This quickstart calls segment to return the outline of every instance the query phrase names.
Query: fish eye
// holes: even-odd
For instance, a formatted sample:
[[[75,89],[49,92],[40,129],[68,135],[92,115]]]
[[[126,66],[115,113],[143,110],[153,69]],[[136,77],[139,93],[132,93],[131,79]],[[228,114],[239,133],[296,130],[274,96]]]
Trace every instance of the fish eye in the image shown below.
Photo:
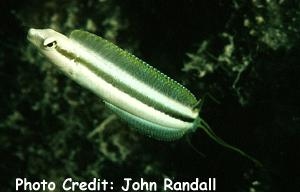
[[[45,48],[55,48],[57,44],[57,41],[53,38],[48,38],[44,40],[43,45]]]

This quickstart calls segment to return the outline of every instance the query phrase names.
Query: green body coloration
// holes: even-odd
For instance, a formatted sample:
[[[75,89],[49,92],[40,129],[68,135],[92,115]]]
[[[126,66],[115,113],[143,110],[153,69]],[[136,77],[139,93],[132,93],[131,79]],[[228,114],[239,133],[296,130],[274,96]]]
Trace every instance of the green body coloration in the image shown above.
[[[180,84],[175,81],[146,63],[135,56],[123,50],[117,46],[110,42],[100,37],[90,33],[83,31],[78,30],[74,30],[70,35],[70,39],[73,39],[85,47],[87,47],[92,50],[93,50],[102,55],[100,56],[115,64],[123,70],[127,72],[132,76],[146,84],[150,87],[161,92],[168,97],[173,99],[191,108],[196,105],[197,101],[194,95],[188,90]],[[194,119],[176,110],[173,110],[163,104],[158,103],[157,101],[152,99],[147,95],[137,92],[134,88],[130,87],[123,82],[118,81],[114,78],[107,77],[106,75],[106,79],[112,84],[127,93],[133,96],[139,100],[153,107],[158,110],[162,111],[175,117],[182,119],[193,123]],[[103,77],[106,74],[102,74]]]
[[[131,54],[125,51],[113,44],[97,36],[87,32],[78,30],[73,31],[69,38],[61,34],[50,29],[31,29],[28,34],[28,39],[47,57],[72,79],[84,87],[90,90],[103,99],[107,107],[109,108],[121,118],[142,133],[158,140],[172,140],[179,139],[187,133],[193,131],[197,128],[201,128],[214,140],[221,145],[230,149],[250,159],[260,166],[260,163],[242,151],[228,144],[218,137],[199,116],[199,110],[194,108],[198,102],[192,93],[181,85]]]
[[[84,46],[96,51],[103,57],[112,62],[122,69],[128,72],[133,76],[138,79],[148,84],[152,87],[162,92],[166,95],[192,108],[197,102],[197,100],[193,94],[183,86],[151,66],[128,52],[120,48],[114,44],[100,37],[95,35],[88,32],[78,30],[74,30],[70,35],[70,39],[73,39]]]

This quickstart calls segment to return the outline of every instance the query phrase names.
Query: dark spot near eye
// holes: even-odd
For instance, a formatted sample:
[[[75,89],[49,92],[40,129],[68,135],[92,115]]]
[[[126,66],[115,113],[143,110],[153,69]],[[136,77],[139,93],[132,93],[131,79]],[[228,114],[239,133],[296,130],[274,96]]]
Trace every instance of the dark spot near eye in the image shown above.
[[[53,41],[45,45],[48,47],[51,48],[56,46],[57,42],[55,41]]]

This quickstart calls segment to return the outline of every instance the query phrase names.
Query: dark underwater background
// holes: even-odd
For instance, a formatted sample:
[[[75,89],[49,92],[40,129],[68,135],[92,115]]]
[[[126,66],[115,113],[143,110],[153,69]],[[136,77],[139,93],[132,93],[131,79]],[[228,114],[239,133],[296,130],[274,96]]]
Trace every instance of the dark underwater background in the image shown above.
[[[15,191],[15,178],[19,177],[34,181],[47,180],[59,183],[68,177],[81,181],[90,181],[93,177],[115,181],[115,191],[121,191],[118,187],[124,177],[139,178],[160,182],[165,176],[180,181],[192,181],[197,177],[204,180],[210,177],[217,177],[217,191],[260,192],[276,192],[299,191],[300,187],[300,101],[300,2],[296,0],[212,0],[208,1],[186,0],[171,1],[147,0],[81,0],[51,0],[47,1],[33,0],[0,0],[0,7],[0,186],[0,191]],[[205,100],[200,115],[222,139],[250,154],[262,163],[264,167],[258,167],[246,158],[215,143],[200,129],[183,139],[172,142],[157,141],[135,132],[125,123],[117,119],[101,128],[101,123],[111,117],[111,112],[105,108],[100,99],[63,75],[26,40],[26,36],[28,28],[52,28],[64,34],[68,34],[75,29],[83,29],[104,37],[137,56],[187,87],[199,98],[209,95]],[[198,154],[195,149],[203,153],[205,157]]]

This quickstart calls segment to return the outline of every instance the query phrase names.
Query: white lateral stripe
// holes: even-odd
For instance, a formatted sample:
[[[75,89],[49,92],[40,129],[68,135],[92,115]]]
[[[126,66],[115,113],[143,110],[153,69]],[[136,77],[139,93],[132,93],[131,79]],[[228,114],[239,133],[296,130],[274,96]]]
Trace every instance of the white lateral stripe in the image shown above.
[[[89,69],[80,63],[76,63],[68,58],[62,55],[58,51],[54,51],[49,54],[45,53],[54,63],[72,79],[78,83],[82,86],[90,90],[100,97],[114,105],[119,107],[128,112],[134,115],[154,123],[167,127],[177,129],[189,129],[193,127],[193,123],[189,123],[176,118],[172,117],[149,106],[136,99],[125,93],[108,83]]]
[[[171,128],[178,129],[189,129],[193,127],[193,123],[185,122],[179,119],[170,116],[147,105],[125,93],[110,84],[94,73],[82,64],[76,63],[68,58],[64,56],[57,51],[54,50],[49,53],[45,52],[45,53],[52,62],[56,63],[56,65],[72,79],[74,80],[82,86],[90,90],[100,97],[114,105],[119,107],[128,112],[134,115],[154,123]]]
[[[113,77],[124,83],[132,88],[141,94],[147,95],[148,97],[165,106],[172,109],[172,110],[180,112],[181,114],[192,118],[196,118],[198,114],[189,107],[171,98],[170,98],[154,89],[148,85],[135,78],[109,61],[98,55],[94,52],[82,46],[75,41],[71,39],[69,39],[77,44],[75,52],[78,56],[92,64],[96,67],[108,74],[113,75]]]
[[[100,77],[95,74],[83,65],[79,64],[74,74],[74,78],[84,86],[96,93],[104,99],[108,101],[114,105],[118,106],[122,108],[126,111],[134,115],[155,123],[168,127],[172,128],[181,129],[188,129],[192,127],[194,123],[185,122],[170,116],[155,109],[145,104],[125,93],[114,87],[108,83]],[[76,74],[76,72],[79,73],[81,74]]]

